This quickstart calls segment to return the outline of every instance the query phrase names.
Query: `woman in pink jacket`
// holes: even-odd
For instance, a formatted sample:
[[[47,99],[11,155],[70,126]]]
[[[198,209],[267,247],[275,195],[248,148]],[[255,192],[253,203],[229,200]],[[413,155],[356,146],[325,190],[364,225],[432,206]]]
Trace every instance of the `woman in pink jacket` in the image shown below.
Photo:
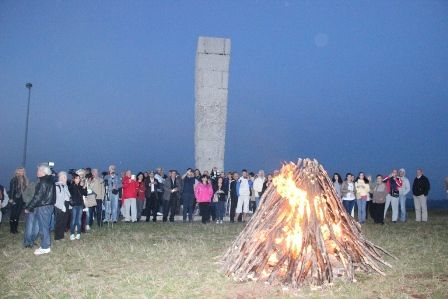
[[[211,199],[213,195],[213,190],[212,186],[208,181],[208,176],[206,175],[202,175],[201,177],[201,181],[195,185],[194,190],[195,195],[197,203],[199,204],[200,213],[202,217],[202,223],[205,224],[209,221],[210,215],[210,205]]]

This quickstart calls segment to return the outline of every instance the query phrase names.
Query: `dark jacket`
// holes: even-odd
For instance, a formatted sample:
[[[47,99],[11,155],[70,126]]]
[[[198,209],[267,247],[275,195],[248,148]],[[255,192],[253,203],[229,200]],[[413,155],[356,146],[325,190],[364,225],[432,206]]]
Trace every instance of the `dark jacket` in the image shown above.
[[[33,211],[35,208],[48,205],[54,205],[56,201],[56,192],[54,183],[54,179],[52,175],[47,175],[39,178],[35,188],[35,192],[33,197],[26,207],[27,210]]]
[[[15,176],[10,180],[9,198],[14,201],[14,204],[23,204],[23,191],[20,187],[18,178]]]
[[[70,204],[72,207],[77,206],[84,206],[83,196],[87,196],[87,189],[81,186],[74,183],[72,183],[69,187],[69,191],[71,196],[70,200]]]
[[[262,190],[260,194],[260,198],[262,196],[272,182],[270,182],[266,179],[264,183],[263,184]]]
[[[193,195],[194,197],[194,186],[196,182],[196,178],[194,177],[190,177],[186,176],[182,181],[183,181],[182,193],[184,194]]]
[[[231,181],[230,186],[230,195],[232,199],[236,200],[238,199],[237,188],[237,182],[238,181],[235,180]]]
[[[223,182],[223,187],[222,185],[221,190],[225,193],[218,193],[218,200],[221,201],[226,201],[227,199],[228,189],[227,185]],[[218,190],[218,186],[217,182],[213,184],[213,189],[214,195]]]
[[[150,177],[147,177],[145,180],[146,191],[145,192],[145,197],[148,198],[151,196],[151,181]],[[156,196],[157,194],[157,189],[159,189],[159,184],[158,180],[154,178],[154,192]]]
[[[418,196],[423,195],[427,196],[429,192],[430,188],[430,184],[428,179],[426,176],[423,175],[419,178],[415,178],[413,183],[412,192],[413,190],[413,195]]]

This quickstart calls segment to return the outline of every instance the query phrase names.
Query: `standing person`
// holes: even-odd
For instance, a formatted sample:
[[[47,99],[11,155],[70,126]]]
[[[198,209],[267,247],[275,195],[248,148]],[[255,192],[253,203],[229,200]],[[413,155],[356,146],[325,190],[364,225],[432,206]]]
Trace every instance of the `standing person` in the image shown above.
[[[265,193],[268,188],[272,183],[273,179],[273,175],[272,174],[268,174],[267,178],[263,185],[263,190],[262,188],[261,196]]]
[[[144,179],[144,175],[141,171],[137,176],[137,184],[138,182],[137,193],[136,203],[137,211],[137,222],[141,220],[140,219],[142,215],[143,207],[145,202],[146,196],[145,198],[146,190],[146,185]]]
[[[339,199],[341,200],[341,189],[343,181],[342,178],[339,173],[334,173],[332,178],[333,186]]]
[[[387,186],[388,191],[388,195],[386,196],[386,200],[384,214],[384,218],[386,218],[387,211],[389,207],[389,205],[392,205],[392,223],[396,223],[398,219],[398,212],[399,194],[399,190],[402,186],[402,182],[400,178],[398,176],[398,172],[395,168],[391,174],[383,179]]]
[[[10,211],[10,234],[18,234],[18,229],[19,219],[22,211],[24,202],[23,201],[23,193],[26,188],[28,184],[28,180],[26,176],[25,168],[20,167],[15,170],[14,175],[10,182],[10,195],[9,199]]]
[[[217,218],[216,223],[219,224],[223,224],[223,220],[225,212],[225,205],[227,198],[228,189],[227,184],[225,184],[224,178],[220,177],[219,176],[216,182],[213,187],[214,197],[217,197]]]
[[[69,187],[70,197],[71,214],[70,229],[70,240],[80,239],[81,235],[81,227],[82,213],[84,206],[83,196],[87,196],[87,189],[84,185],[84,180],[83,182],[78,174],[73,174],[72,182]],[[75,229],[77,233],[75,236]]]
[[[261,194],[263,189],[263,185],[266,180],[264,170],[259,170],[258,175],[255,179],[253,183],[253,187],[255,199],[255,210],[258,208],[260,201]]]
[[[31,248],[35,245],[35,241],[38,238],[39,228],[37,220],[36,213],[28,211],[25,215],[26,216],[25,225],[24,240],[23,244],[25,248]],[[27,186],[23,193],[23,197],[24,205],[27,206],[34,196],[35,192],[36,183],[30,181]]]
[[[369,192],[369,196],[366,205],[366,221],[368,218],[370,214],[373,220],[372,211],[372,206],[373,190],[376,184],[376,179],[374,180],[372,179],[372,175],[368,174],[366,177],[369,182],[369,187],[370,191]]]
[[[64,239],[64,234],[68,219],[69,204],[71,195],[69,189],[67,185],[67,173],[63,171],[58,173],[58,181],[55,185],[56,195],[56,199],[54,212],[55,216],[55,232],[54,239],[59,240]]]
[[[383,178],[381,175],[377,175],[376,179],[376,183],[373,188],[372,203],[372,217],[373,219],[375,224],[383,224],[384,226],[384,209],[385,205],[386,197],[388,193],[386,184],[383,182]]]
[[[210,203],[209,208],[210,209],[209,214],[213,222],[215,222],[217,219],[218,213],[217,208],[218,210],[217,204],[218,206],[218,198],[213,196],[212,195],[212,199]],[[216,181],[209,178],[208,183],[213,187]]]
[[[194,190],[196,199],[199,205],[200,213],[202,217],[202,223],[205,224],[209,221],[210,217],[209,212],[210,214],[210,209],[209,207],[211,199],[213,195],[213,189],[210,183],[209,184],[208,176],[206,175],[202,175],[201,180],[200,182],[195,185]]]
[[[427,177],[423,173],[423,169],[417,169],[416,173],[416,177],[413,182],[413,187],[412,187],[414,202],[416,217],[416,222],[424,221],[422,222],[427,222],[428,218],[427,205],[427,197],[430,190],[430,183]]]
[[[174,218],[176,211],[176,207],[179,196],[181,189],[180,182],[177,178],[177,172],[174,170],[170,170],[168,178],[164,182],[164,186],[163,209],[163,222],[167,222],[168,218],[168,213],[170,222],[174,222]]]
[[[236,172],[235,173],[234,171],[232,180],[230,183],[230,192],[229,190],[230,196],[230,222],[234,224],[235,220],[236,209],[238,201],[237,182],[239,178],[239,174]]]
[[[358,214],[358,219],[359,223],[364,224],[366,220],[366,206],[369,195],[370,189],[369,182],[368,180],[365,176],[363,172],[360,172],[355,182],[356,196],[357,200]]]
[[[446,197],[448,200],[448,176],[447,176],[444,181],[445,185]]]
[[[9,201],[9,197],[3,185],[0,185],[0,224],[1,226],[2,218],[2,209],[7,205]]]
[[[186,222],[188,216],[189,223],[193,221],[193,207],[195,195],[194,194],[194,187],[197,182],[193,172],[191,168],[188,168],[185,176],[183,179],[182,197],[183,207],[183,222]]]
[[[26,212],[31,212],[35,211],[37,218],[39,229],[39,234],[41,239],[41,243],[39,248],[35,250],[34,255],[40,255],[50,253],[51,249],[50,224],[56,198],[54,180],[51,169],[47,164],[42,164],[38,166],[37,172],[38,182],[35,189],[35,193],[31,201],[26,205]]]
[[[399,196],[400,216],[400,221],[405,223],[406,219],[406,203],[407,195],[410,191],[410,184],[409,180],[406,176],[406,172],[404,168],[399,169],[399,177],[402,181],[402,185],[399,189]]]
[[[158,186],[158,182],[155,178],[154,172],[151,171],[145,181],[146,191],[145,189],[146,205],[146,222],[150,222],[149,221],[152,214],[153,219],[153,223],[157,221],[158,203],[158,191],[157,193]]]
[[[116,223],[118,219],[119,194],[119,190],[121,187],[121,180],[116,173],[116,169],[115,165],[110,165],[108,173],[104,178],[104,184],[106,188],[105,215],[104,222],[111,222]]]
[[[91,172],[87,174],[86,173],[86,178],[85,182],[87,189],[87,195],[84,199],[84,205],[86,209],[86,220],[85,231],[89,231],[91,226],[93,225],[94,215],[95,217],[95,212],[97,208],[96,194],[93,190],[94,178],[92,173]]]
[[[131,170],[127,170],[122,180],[123,195],[122,198],[122,205],[124,208],[124,221],[127,222],[131,221],[136,223],[137,219],[136,203],[137,191],[139,184],[136,180],[135,175],[132,175]]]
[[[351,173],[347,173],[346,175],[346,179],[343,183],[341,187],[341,191],[342,201],[343,205],[346,210],[348,214],[351,214],[355,204],[356,195],[355,197],[356,192],[355,185],[353,181],[354,177]]]
[[[243,169],[242,172],[242,177],[241,177],[237,180],[236,187],[237,192],[238,196],[238,200],[236,210],[236,215],[237,219],[242,212],[242,222],[245,222],[246,220],[247,213],[249,212],[249,206],[251,190],[253,186],[253,183],[248,176],[248,174],[247,170]]]
[[[98,169],[93,169],[92,172],[93,179],[92,181],[91,188],[94,194],[95,194],[96,206],[96,210],[94,211],[96,220],[97,220],[98,227],[101,227],[103,222],[103,217],[102,213],[103,207],[103,203],[105,196],[105,191],[104,180],[99,176],[99,172]]]
[[[155,178],[157,179],[158,183],[158,190],[157,188],[158,195],[158,201],[159,211],[163,211],[164,190],[164,183],[167,178],[167,175],[164,174],[164,172],[163,168],[160,167],[156,169]]]

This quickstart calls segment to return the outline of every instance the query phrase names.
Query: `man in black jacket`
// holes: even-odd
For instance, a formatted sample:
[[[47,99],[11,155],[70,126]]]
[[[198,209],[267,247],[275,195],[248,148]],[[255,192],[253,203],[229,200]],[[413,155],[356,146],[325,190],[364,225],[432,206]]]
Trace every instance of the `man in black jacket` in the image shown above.
[[[414,180],[412,189],[413,193],[414,203],[416,215],[416,221],[422,221],[426,222],[428,218],[427,207],[427,197],[430,189],[430,185],[429,181],[427,177],[423,175],[423,169],[417,169],[417,175]]]
[[[42,164],[38,166],[37,174],[38,180],[33,197],[26,207],[25,213],[35,211],[39,228],[39,233],[41,240],[41,247],[34,252],[35,255],[40,255],[48,253],[51,251],[50,246],[51,246],[50,227],[51,217],[53,213],[54,206],[56,199],[56,192],[51,169],[47,164]]]

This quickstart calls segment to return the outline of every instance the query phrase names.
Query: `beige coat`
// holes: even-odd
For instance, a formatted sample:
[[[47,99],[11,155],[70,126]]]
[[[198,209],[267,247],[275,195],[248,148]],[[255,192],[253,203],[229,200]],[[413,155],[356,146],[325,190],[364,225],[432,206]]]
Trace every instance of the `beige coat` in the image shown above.
[[[96,200],[103,200],[105,195],[104,181],[100,178],[95,178],[87,182],[87,189],[92,191],[93,192],[89,193],[85,199],[85,206],[88,207],[92,207],[97,205]]]

